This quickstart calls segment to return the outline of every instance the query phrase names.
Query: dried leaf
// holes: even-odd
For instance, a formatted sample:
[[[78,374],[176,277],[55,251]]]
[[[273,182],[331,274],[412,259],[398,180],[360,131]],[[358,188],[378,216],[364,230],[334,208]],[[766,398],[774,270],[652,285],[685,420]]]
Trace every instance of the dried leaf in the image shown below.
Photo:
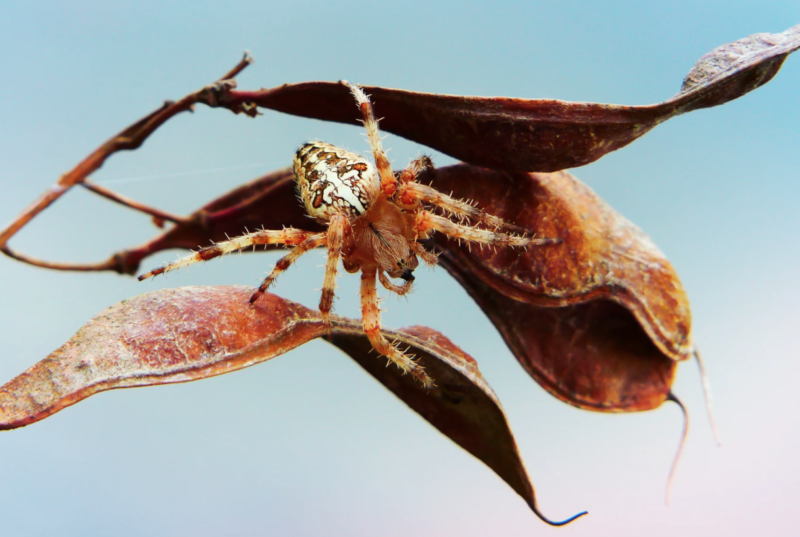
[[[501,170],[550,172],[584,165],[628,144],[667,119],[691,111],[720,105],[742,96],[769,81],[777,73],[786,57],[800,47],[800,24],[780,34],[756,34],[718,48],[702,57],[690,71],[679,94],[661,103],[645,106],[630,106],[572,102],[545,99],[491,98],[429,94],[364,85],[374,103],[377,117],[382,117],[381,129],[431,147],[465,162]],[[231,91],[223,102],[234,109],[248,103],[294,115],[358,125],[361,118],[346,87],[332,82],[306,82],[257,91]]]
[[[492,320],[520,362],[541,385],[562,400],[582,408],[606,411],[637,411],[658,407],[668,396],[676,361],[687,359],[693,351],[689,303],[674,269],[644,233],[620,215],[566,171],[552,174],[511,174],[463,165],[435,169],[421,180],[457,197],[474,200],[491,213],[536,232],[540,236],[562,238],[562,245],[530,248],[526,252],[460,247],[457,243],[438,236],[432,246],[443,252],[439,261],[455,276]],[[207,225],[179,225],[144,245],[115,255],[127,271],[134,272],[143,258],[163,249],[201,246],[249,228],[290,226],[314,227],[295,200],[291,171],[275,172],[219,198],[194,215]]]
[[[252,290],[246,287],[188,287],[149,293],[108,308],[84,326],[63,346],[0,389],[0,429],[10,429],[34,423],[94,394],[112,389],[167,384],[201,379],[245,368],[274,358],[326,333],[319,313],[268,293],[252,308],[248,300]],[[533,489],[497,397],[481,375],[475,360],[438,332],[424,327],[413,327],[386,334],[412,350],[436,381],[437,386],[429,391],[373,353],[359,321],[336,317],[333,322],[331,341],[434,426],[487,465],[508,483],[544,521],[553,524],[567,523],[577,517],[558,523],[549,522],[537,509]]]
[[[431,176],[433,186],[442,191],[454,190],[459,197],[475,200],[490,213],[535,232],[539,236],[560,238],[563,244],[520,251],[511,249],[498,250],[460,246],[437,236],[436,243],[446,252],[442,260],[450,272],[468,272],[501,294],[536,305],[554,307],[588,302],[598,299],[608,299],[619,303],[631,312],[661,351],[674,360],[684,360],[693,352],[689,304],[683,288],[673,267],[646,234],[614,210],[589,188],[567,172],[515,174],[458,166],[437,169]]]
[[[647,336],[635,317],[622,306],[608,300],[598,299],[586,303],[557,307],[543,307],[515,300],[496,292],[468,270],[457,272],[458,264],[447,263],[451,272],[470,294],[495,325],[514,354],[529,374],[549,392],[564,402],[586,410],[621,412],[643,411],[657,408],[668,399],[677,363],[666,356]]]

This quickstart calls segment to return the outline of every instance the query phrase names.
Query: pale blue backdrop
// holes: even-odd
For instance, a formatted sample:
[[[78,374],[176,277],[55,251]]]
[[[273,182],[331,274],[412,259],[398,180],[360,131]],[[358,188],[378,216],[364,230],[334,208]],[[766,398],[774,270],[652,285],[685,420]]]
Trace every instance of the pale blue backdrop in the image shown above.
[[[663,505],[664,484],[682,423],[675,406],[636,415],[606,415],[576,410],[549,396],[522,371],[480,310],[443,270],[419,273],[417,290],[408,300],[386,299],[386,326],[426,324],[442,331],[475,357],[505,405],[545,513],[559,519],[588,508],[590,516],[566,528],[552,529],[540,522],[505,483],[411,412],[336,350],[319,341],[247,371],[190,384],[103,393],[25,429],[0,434],[0,535],[241,535],[710,535],[788,534],[800,524],[800,417],[798,413],[800,257],[800,58],[791,56],[778,76],[766,86],[728,105],[670,120],[634,144],[573,172],[652,236],[677,267],[692,301],[695,335],[707,360],[724,447],[716,448],[706,421],[696,366],[681,365],[675,389],[692,411],[693,426],[668,508]],[[800,22],[800,5],[797,1],[547,2],[165,2],[11,2],[0,4],[0,224],[6,223],[66,171],[111,135],[170,97],[177,98],[220,76],[249,48],[257,61],[239,80],[247,89],[308,80],[340,80],[431,92],[647,104],[671,97],[697,58],[719,45],[758,32],[780,32]],[[359,129],[267,112],[255,121],[202,107],[167,124],[138,151],[115,156],[95,177],[124,193],[175,212],[185,212],[248,179],[288,164],[297,145],[314,137],[362,151],[368,149]],[[94,314],[125,298],[160,287],[196,284],[257,284],[277,258],[271,254],[227,259],[144,284],[116,275],[53,273],[0,258],[0,380],[11,379],[60,345]],[[63,260],[98,260],[155,233],[147,219],[82,192],[72,192],[12,243],[27,253]],[[275,292],[314,308],[322,278],[322,256],[314,252],[280,280]],[[337,313],[358,316],[357,277],[341,277]],[[391,157],[398,167],[427,149],[390,136]],[[145,263],[152,267],[175,257],[171,251]],[[440,166],[453,160],[433,154]]]

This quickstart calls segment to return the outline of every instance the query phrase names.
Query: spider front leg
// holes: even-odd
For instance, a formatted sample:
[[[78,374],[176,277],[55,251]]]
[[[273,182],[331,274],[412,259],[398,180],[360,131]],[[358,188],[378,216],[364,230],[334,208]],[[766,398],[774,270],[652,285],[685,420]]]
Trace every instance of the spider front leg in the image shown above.
[[[440,192],[429,186],[415,182],[417,177],[424,169],[434,167],[429,157],[423,156],[412,161],[409,165],[401,174],[397,194],[395,198],[396,204],[402,208],[412,210],[419,208],[423,202],[440,208],[447,214],[455,217],[462,223],[466,221],[485,225],[492,228],[519,233],[526,233],[525,229],[507,222],[480,209],[465,201],[456,199]]]
[[[205,261],[233,252],[260,245],[279,244],[288,245],[299,245],[311,237],[315,236],[315,233],[291,228],[280,230],[263,230],[247,234],[212,245],[201,249],[191,255],[148,272],[138,277],[139,281],[155,276],[169,272],[198,262]]]
[[[281,273],[286,270],[302,255],[310,250],[327,244],[327,233],[317,233],[311,235],[305,240],[294,248],[285,256],[278,261],[270,274],[264,280],[257,290],[253,294],[250,299],[251,304],[258,300],[264,294],[268,288]]]
[[[556,244],[560,244],[562,239],[554,238],[544,238],[538,239],[492,231],[455,223],[443,217],[435,215],[427,211],[421,211],[415,216],[414,229],[419,237],[428,237],[434,231],[441,232],[452,238],[493,246],[508,247],[523,247]]]
[[[422,366],[398,349],[384,337],[381,331],[380,316],[380,310],[378,304],[376,285],[376,278],[377,268],[363,268],[361,279],[362,322],[365,333],[376,351],[385,356],[401,369],[404,374],[409,373],[426,388],[434,387],[433,381],[427,374]]]
[[[399,183],[402,185],[415,182],[420,173],[426,169],[433,169],[433,163],[430,157],[424,155],[411,161],[407,167],[400,173]]]

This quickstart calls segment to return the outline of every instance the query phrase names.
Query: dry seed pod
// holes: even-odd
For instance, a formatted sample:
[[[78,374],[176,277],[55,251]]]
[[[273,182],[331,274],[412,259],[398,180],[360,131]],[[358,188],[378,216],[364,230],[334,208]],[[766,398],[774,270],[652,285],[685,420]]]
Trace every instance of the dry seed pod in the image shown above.
[[[249,303],[250,287],[186,287],[149,293],[112,306],[84,325],[66,344],[0,388],[0,429],[11,429],[37,422],[96,393],[112,389],[159,385],[197,380],[223,374],[268,361],[326,333],[320,313],[268,293],[252,308]],[[441,432],[489,466],[518,493],[542,520],[553,525],[565,525],[586,512],[556,523],[548,519],[537,509],[533,488],[496,395],[480,373],[476,361],[440,333],[424,327],[413,327],[386,333],[419,357],[420,362],[437,379],[437,386],[428,390],[395,367],[378,362],[359,321],[334,317],[331,330],[332,342]]]
[[[690,111],[717,106],[738,98],[768,82],[775,76],[788,55],[800,48],[800,24],[778,34],[755,34],[719,47],[700,58],[687,75],[678,94],[661,103],[645,106],[632,106],[539,99],[441,95],[364,85],[365,90],[374,99],[377,116],[382,118],[381,129],[433,148],[468,163],[502,170],[551,172],[588,164],[611,152],[627,145],[664,121]],[[226,106],[234,108],[246,103],[300,116],[338,122],[356,124],[360,118],[350,107],[347,88],[333,82],[306,82],[257,91],[233,91],[225,97]]]

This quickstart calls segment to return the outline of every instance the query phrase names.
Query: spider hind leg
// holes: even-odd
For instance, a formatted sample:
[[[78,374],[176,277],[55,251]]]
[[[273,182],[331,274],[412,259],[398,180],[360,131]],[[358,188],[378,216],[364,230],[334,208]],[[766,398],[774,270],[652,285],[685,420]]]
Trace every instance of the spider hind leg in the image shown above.
[[[310,250],[327,244],[327,233],[317,233],[311,235],[301,243],[293,248],[290,252],[278,261],[270,274],[264,280],[257,290],[253,294],[250,299],[251,304],[255,302],[261,297],[280,274],[286,270],[302,255]]]
[[[290,228],[280,230],[263,230],[247,234],[202,248],[190,255],[143,274],[138,277],[140,281],[184,267],[198,262],[205,261],[250,247],[259,245],[280,244],[289,246],[301,244],[316,233]]]

